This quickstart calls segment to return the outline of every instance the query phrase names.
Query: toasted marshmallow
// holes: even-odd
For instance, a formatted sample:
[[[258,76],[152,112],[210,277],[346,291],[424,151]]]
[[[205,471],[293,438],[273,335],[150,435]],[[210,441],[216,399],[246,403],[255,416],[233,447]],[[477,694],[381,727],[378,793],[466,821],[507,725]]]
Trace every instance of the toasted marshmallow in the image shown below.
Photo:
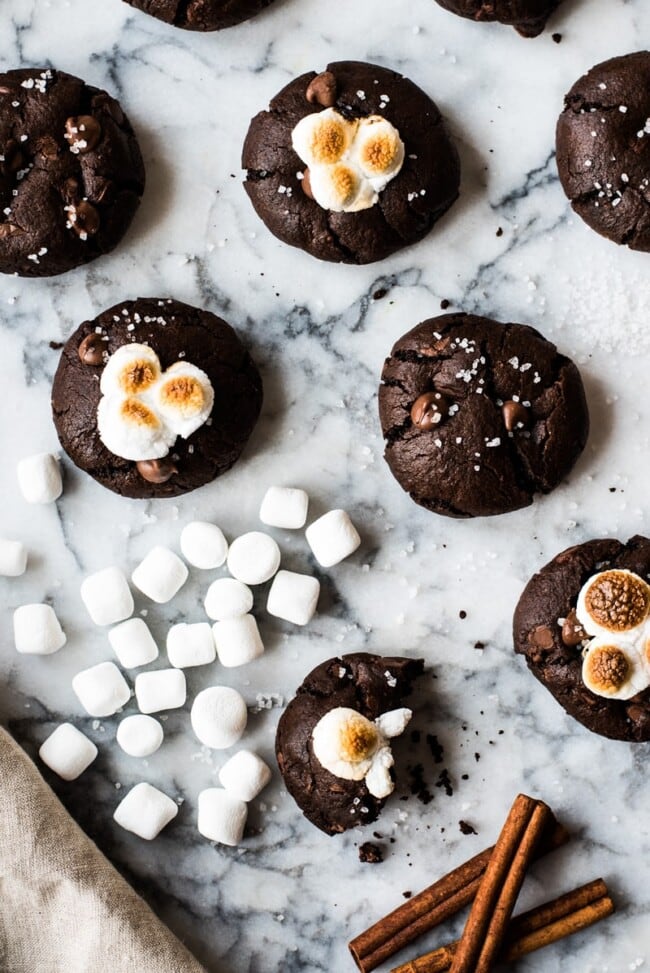
[[[609,698],[625,700],[637,695],[650,685],[650,673],[643,666],[640,654],[633,645],[624,643],[614,644],[611,638],[595,638],[589,645],[584,657],[582,669],[582,678],[587,688],[597,695]]]
[[[314,199],[322,208],[335,212],[354,212],[369,208],[377,202],[377,194],[368,181],[362,179],[356,169],[345,163],[341,162],[331,166],[321,166],[310,169],[310,179],[311,191]]]
[[[101,398],[97,409],[97,419],[99,435],[106,448],[116,455],[128,460],[136,461],[158,459],[167,455],[176,438],[176,434],[166,425],[146,402],[135,396],[108,395]]]
[[[331,165],[341,160],[350,147],[359,122],[347,120],[332,107],[323,111],[310,114],[301,119],[292,131],[292,145],[294,150],[305,164],[311,168],[324,165]]]
[[[361,120],[356,136],[349,152],[349,159],[377,192],[381,191],[387,184],[401,169],[405,154],[404,145],[396,128],[386,119],[379,115],[373,115]]]
[[[138,396],[151,389],[160,378],[161,372],[160,363],[157,355],[149,346],[134,343],[121,346],[110,356],[102,372],[100,383],[100,389],[103,395],[108,396],[115,394],[125,397]]]
[[[156,413],[176,435],[186,439],[204,423],[212,411],[214,400],[214,391],[210,380],[205,372],[190,363],[177,362],[164,372],[160,381],[151,392],[151,401]]]
[[[601,572],[589,578],[579,593],[576,611],[578,620],[589,635],[605,637],[617,636],[617,643],[621,638],[628,640],[636,635],[650,614],[650,586],[640,577],[631,571],[620,569],[613,569]]]

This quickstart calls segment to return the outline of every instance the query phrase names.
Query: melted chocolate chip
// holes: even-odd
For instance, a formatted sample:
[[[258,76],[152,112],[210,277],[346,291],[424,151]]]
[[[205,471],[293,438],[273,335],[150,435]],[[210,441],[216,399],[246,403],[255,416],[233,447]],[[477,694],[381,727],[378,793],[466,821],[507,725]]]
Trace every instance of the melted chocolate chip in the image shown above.
[[[527,408],[515,401],[510,400],[503,403],[502,412],[505,427],[508,432],[515,430],[520,423],[525,428],[530,423],[530,414]]]
[[[80,115],[67,118],[65,125],[65,138],[70,144],[71,149],[78,154],[84,154],[95,149],[102,137],[102,130],[100,124],[92,115]]]
[[[337,83],[333,72],[325,71],[313,78],[306,91],[306,100],[311,104],[316,104],[326,108],[333,107],[336,101]]]
[[[305,169],[301,183],[301,186],[304,193],[309,199],[314,199],[311,187],[310,174],[309,169]]]
[[[24,232],[21,228],[13,224],[9,223],[0,223],[0,239],[5,238],[14,234]]]
[[[100,219],[99,214],[95,207],[86,200],[82,200],[73,205],[73,210],[69,215],[69,220],[71,228],[77,235],[83,239],[89,236],[93,236],[98,232],[100,225]]]
[[[554,645],[554,640],[552,630],[547,626],[542,625],[537,627],[528,634],[528,639],[531,644],[539,648],[546,649],[551,649]]]
[[[413,426],[423,431],[431,431],[449,414],[450,404],[449,400],[440,393],[435,391],[422,394],[412,405],[410,415]]]
[[[178,472],[177,468],[172,461],[165,457],[161,459],[145,460],[136,462],[136,467],[141,477],[148,482],[156,484],[166,483],[174,475]]]
[[[90,333],[83,339],[78,348],[78,354],[80,359],[83,364],[93,366],[98,366],[103,364],[103,355],[105,344],[102,340],[100,335],[96,333]]]
[[[578,619],[574,608],[569,613],[564,622],[562,628],[561,635],[563,643],[570,647],[574,647],[580,644],[588,636]]]

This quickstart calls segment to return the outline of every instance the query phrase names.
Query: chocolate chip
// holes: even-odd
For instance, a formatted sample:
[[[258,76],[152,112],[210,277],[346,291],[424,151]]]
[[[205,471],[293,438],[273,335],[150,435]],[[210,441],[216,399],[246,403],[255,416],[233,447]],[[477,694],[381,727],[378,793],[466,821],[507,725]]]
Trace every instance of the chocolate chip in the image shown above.
[[[8,237],[15,234],[24,232],[21,228],[13,224],[9,223],[0,223],[0,239]]]
[[[527,408],[519,403],[512,400],[509,400],[503,403],[502,412],[505,427],[508,432],[515,430],[520,423],[524,428],[530,423],[530,414]]]
[[[95,149],[102,137],[102,130],[98,121],[91,115],[70,116],[66,121],[64,138],[70,143],[70,147],[75,153],[84,154]]]
[[[577,618],[575,609],[571,609],[563,624],[561,634],[562,640],[565,645],[572,647],[579,645],[583,640],[587,638],[587,634]]]
[[[310,176],[309,169],[305,169],[301,183],[301,186],[304,193],[309,199],[314,199],[313,194],[311,188]]]
[[[449,400],[440,393],[435,391],[422,394],[412,405],[410,415],[413,426],[423,431],[429,431],[433,429],[449,414],[450,404]]]
[[[179,471],[172,461],[167,458],[158,459],[138,461],[136,467],[141,477],[148,482],[156,484],[161,484],[166,482]]]
[[[71,229],[80,237],[84,239],[97,233],[100,226],[100,219],[98,211],[86,200],[82,200],[72,206],[72,210],[69,214],[69,221]]]
[[[83,339],[78,348],[78,354],[81,361],[84,365],[98,366],[103,364],[103,353],[105,348],[105,344],[102,340],[100,335],[96,333],[90,333]]]
[[[323,107],[328,108],[334,106],[336,99],[337,82],[335,77],[332,72],[325,71],[313,78],[308,87],[305,96],[307,101],[311,104],[317,104]]]
[[[554,645],[554,641],[553,634],[550,628],[542,625],[537,627],[529,633],[528,638],[529,642],[533,645],[543,649],[551,649]]]

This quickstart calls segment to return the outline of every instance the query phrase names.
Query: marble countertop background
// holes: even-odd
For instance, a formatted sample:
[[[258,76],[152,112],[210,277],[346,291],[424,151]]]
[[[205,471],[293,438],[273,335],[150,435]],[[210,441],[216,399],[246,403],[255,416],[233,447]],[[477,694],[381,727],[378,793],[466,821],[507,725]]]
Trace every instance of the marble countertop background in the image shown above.
[[[620,914],[597,928],[517,964],[521,973],[619,973],[650,962],[647,915],[650,904],[650,784],[645,766],[650,749],[601,740],[568,718],[513,654],[509,621],[528,576],[564,547],[598,536],[628,536],[648,529],[650,304],[647,255],[631,253],[596,236],[573,216],[556,178],[552,135],[564,92],[592,63],[645,46],[650,26],[647,0],[565,0],[543,36],[526,41],[504,26],[478,26],[448,14],[431,0],[410,0],[409,4],[278,0],[255,20],[220,34],[201,36],[176,31],[115,0],[2,0],[0,68],[48,64],[71,72],[118,95],[136,128],[147,163],[148,189],[133,228],[115,254],[56,280],[0,279],[2,508],[0,534],[20,537],[30,546],[29,570],[22,579],[0,579],[0,716],[32,755],[58,722],[69,718],[100,745],[100,757],[78,782],[50,781],[73,815],[213,973],[353,970],[345,942],[390,908],[493,841],[516,791],[545,798],[575,832],[575,841],[536,868],[522,895],[526,906],[602,874],[611,886]],[[329,839],[304,821],[276,776],[251,809],[250,836],[239,850],[212,846],[195,831],[196,795],[212,782],[226,755],[202,752],[190,731],[187,709],[169,713],[163,749],[143,763],[126,756],[113,741],[117,718],[94,722],[83,714],[69,683],[75,671],[112,656],[104,633],[88,622],[77,592],[82,575],[114,562],[129,570],[155,542],[176,545],[182,525],[195,517],[218,521],[229,537],[256,526],[259,503],[267,485],[302,485],[312,496],[312,514],[343,505],[358,525],[364,541],[357,555],[325,573],[320,613],[305,631],[259,615],[268,653],[252,666],[238,670],[188,670],[190,694],[216,681],[237,686],[255,711],[259,695],[289,697],[312,666],[336,653],[364,650],[425,656],[430,669],[415,697],[414,727],[435,733],[445,748],[443,766],[400,741],[400,764],[421,760],[435,799],[426,806],[408,794],[406,774],[377,826]],[[14,464],[25,453],[57,448],[48,401],[58,354],[49,347],[106,306],[137,295],[172,296],[219,312],[242,333],[263,372],[266,392],[263,416],[240,463],[220,481],[177,501],[133,502],[114,496],[64,462],[67,489],[55,507],[29,508],[18,494]],[[383,359],[399,334],[438,311],[443,298],[457,308],[533,324],[580,364],[592,414],[592,436],[569,482],[525,511],[485,521],[455,522],[421,511],[396,485],[383,462],[375,392]],[[292,76],[341,58],[359,58],[397,68],[438,101],[459,147],[463,167],[461,199],[424,242],[380,264],[361,268],[321,264],[273,239],[252,211],[241,184],[240,149],[250,117]],[[117,828],[111,814],[126,789],[143,778],[183,801],[177,820],[151,845]],[[11,615],[17,604],[52,599],[68,635],[68,645],[54,658],[19,657],[12,646]],[[150,608],[148,620],[161,643],[170,621],[202,619],[201,598],[214,573],[193,572],[183,592],[169,606]],[[279,706],[252,714],[246,742],[271,760]],[[303,536],[279,532],[285,566],[314,571]],[[386,836],[387,859],[378,867],[359,863],[356,848],[374,829]],[[444,765],[453,783],[453,796],[434,786]],[[417,953],[447,937],[439,932],[418,944]],[[479,834],[461,835],[460,819],[470,822]]]

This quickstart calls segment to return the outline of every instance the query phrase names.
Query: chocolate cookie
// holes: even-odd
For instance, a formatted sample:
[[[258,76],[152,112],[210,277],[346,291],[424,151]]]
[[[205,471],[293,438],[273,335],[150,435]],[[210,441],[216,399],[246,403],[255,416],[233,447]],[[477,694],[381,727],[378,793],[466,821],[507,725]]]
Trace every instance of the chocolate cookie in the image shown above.
[[[126,0],[130,5],[163,21],[183,29],[199,31],[215,31],[235,25],[250,18],[270,4],[271,0]]]
[[[380,260],[424,237],[458,197],[460,171],[458,155],[447,133],[438,108],[428,96],[412,82],[391,70],[361,62],[336,62],[320,74],[308,73],[289,83],[251,123],[243,148],[242,165],[247,170],[245,188],[258,214],[274,236],[323,260],[359,264]]]
[[[258,370],[233,329],[221,319],[211,313],[168,299],[140,299],[119,304],[80,326],[64,346],[54,380],[52,402],[54,421],[60,442],[74,463],[109,489],[132,498],[174,497],[200,487],[227,471],[238,459],[256,423],[262,404],[262,384]]]
[[[325,768],[315,753],[315,729],[337,712],[353,710],[360,719],[353,729],[353,744],[359,745],[366,729],[372,733],[373,721],[402,706],[402,700],[411,693],[414,680],[423,672],[423,661],[358,653],[328,660],[317,667],[307,676],[280,719],[276,739],[276,753],[279,767],[288,790],[309,821],[326,833],[333,834],[376,820],[386,800],[370,793],[365,779],[345,779]]]
[[[609,60],[596,66],[576,82],[565,98],[565,107],[558,121],[556,134],[558,171],[562,186],[576,213],[595,231],[611,240],[635,250],[650,251],[650,52],[643,51]]]
[[[473,517],[504,513],[529,505],[537,492],[548,493],[568,474],[586,443],[589,421],[583,386],[577,367],[534,329],[520,324],[505,324],[473,315],[457,312],[424,321],[397,341],[384,365],[379,393],[379,413],[385,441],[385,457],[395,478],[417,503],[432,511],[452,517]]]
[[[529,669],[570,715],[592,731],[609,738],[633,742],[650,741],[650,660],[645,643],[650,634],[650,588],[647,583],[650,572],[650,539],[636,535],[626,543],[610,539],[594,540],[568,549],[557,556],[529,581],[516,607],[513,629],[515,651],[525,656]]]
[[[91,261],[114,248],[125,234],[139,205],[145,183],[144,167],[136,137],[118,102],[102,90],[86,85],[82,80],[57,70],[19,69],[0,74],[0,206],[4,222],[0,223],[0,272],[29,277],[54,276]]]
[[[503,24],[514,26],[519,34],[525,37],[535,37],[542,32],[549,17],[558,6],[561,0],[436,0],[442,7],[460,16],[477,21],[497,21]]]

